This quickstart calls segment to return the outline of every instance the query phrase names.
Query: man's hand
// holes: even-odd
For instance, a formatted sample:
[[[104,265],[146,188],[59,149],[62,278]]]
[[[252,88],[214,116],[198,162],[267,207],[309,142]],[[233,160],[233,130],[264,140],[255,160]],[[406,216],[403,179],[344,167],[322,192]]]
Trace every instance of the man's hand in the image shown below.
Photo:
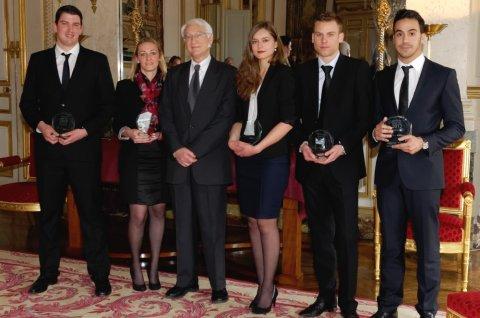
[[[81,139],[82,139],[88,135],[86,129],[82,128],[78,129],[75,129],[69,132],[60,135],[58,142],[63,145],[68,145],[73,143]]]
[[[42,121],[41,120],[37,126],[37,129],[41,132],[43,136],[46,141],[52,144],[56,144],[59,140],[59,134],[54,130],[52,126],[49,125]]]
[[[378,141],[381,141],[388,142],[391,137],[392,137],[393,129],[392,127],[385,124],[386,120],[387,122],[387,117],[384,117],[383,120],[378,123],[375,127],[373,133],[374,138]]]
[[[135,143],[137,144],[144,143],[149,143],[154,140],[151,136],[137,129],[126,128],[122,135],[126,136]]]
[[[317,158],[313,153],[307,142],[305,142],[301,145],[300,150],[301,151],[305,161],[309,162],[313,162],[317,160]]]
[[[163,134],[160,132],[156,132],[151,134],[150,133],[150,137],[151,141],[160,140],[164,139],[163,138]]]
[[[407,135],[400,137],[398,140],[402,142],[402,143],[395,145],[392,146],[392,148],[397,149],[410,154],[412,155],[416,153],[422,149],[423,147],[423,140],[422,138],[411,135]]]
[[[192,151],[185,147],[183,147],[173,152],[173,156],[180,165],[184,167],[188,167],[197,161],[197,159],[195,155]]]
[[[316,162],[317,163],[325,165],[335,161],[336,159],[345,154],[344,148],[340,145],[334,145],[331,149],[326,152],[325,152],[324,156],[317,159]]]
[[[258,145],[253,146],[253,145],[241,141],[237,141],[234,149],[232,149],[238,157],[249,157],[257,154],[261,152],[261,150]]]

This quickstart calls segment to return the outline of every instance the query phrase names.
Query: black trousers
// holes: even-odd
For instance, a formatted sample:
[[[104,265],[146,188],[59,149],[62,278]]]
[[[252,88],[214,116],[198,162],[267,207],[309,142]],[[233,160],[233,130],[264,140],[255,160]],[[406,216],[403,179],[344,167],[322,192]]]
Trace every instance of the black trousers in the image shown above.
[[[207,272],[212,290],[222,289],[226,287],[225,276],[225,241],[226,219],[226,185],[203,185],[197,184],[190,175],[188,181],[182,184],[173,184],[173,198],[176,232],[177,268],[177,286],[184,287],[198,282],[196,265],[197,251],[197,241],[198,225],[201,236]]]
[[[88,271],[94,282],[108,279],[110,268],[104,222],[106,218],[101,214],[100,162],[74,162],[60,159],[50,160],[41,158],[36,161],[37,165],[37,185],[41,209],[39,221],[40,237],[39,257],[40,261],[40,275],[49,278],[58,277],[61,245],[59,239],[59,225],[64,208],[67,186],[71,186],[78,210],[84,244],[84,254],[86,258]]]
[[[309,176],[303,185],[303,189],[313,252],[314,268],[319,287],[319,295],[332,304],[335,302],[336,280],[335,272],[338,268],[338,279],[339,283],[338,294],[339,305],[342,311],[347,313],[354,312],[358,306],[355,298],[357,283],[358,255],[357,245],[358,239],[358,181],[340,182],[334,177],[328,167],[318,167],[317,171]]]
[[[405,246],[407,220],[411,219],[417,248],[417,258],[418,303],[416,307],[418,312],[436,312],[438,308],[437,300],[440,284],[439,224],[438,217],[441,190],[410,190],[404,186],[398,172],[393,176],[391,185],[378,188],[378,206],[381,223],[382,244],[381,255],[381,285],[378,300],[379,308],[386,311],[394,310],[402,303],[403,295],[403,284],[405,269],[404,250]]]

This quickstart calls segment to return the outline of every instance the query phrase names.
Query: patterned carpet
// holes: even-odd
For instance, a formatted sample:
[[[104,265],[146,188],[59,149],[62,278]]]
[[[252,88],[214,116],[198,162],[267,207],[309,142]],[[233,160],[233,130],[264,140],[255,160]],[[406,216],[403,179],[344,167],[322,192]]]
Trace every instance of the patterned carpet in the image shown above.
[[[174,301],[164,298],[165,291],[175,283],[175,275],[161,272],[162,289],[158,291],[132,292],[128,268],[113,265],[110,278],[113,290],[109,297],[92,297],[94,289],[86,270],[86,262],[62,258],[58,284],[49,287],[47,292],[37,295],[28,295],[27,290],[38,274],[38,259],[37,255],[5,251],[0,250],[0,317],[47,317],[51,318],[70,317],[179,317],[183,318],[198,317],[254,317],[247,307],[256,290],[255,284],[230,279],[226,282],[230,298],[227,303],[216,305],[210,304],[210,292],[208,280],[202,277],[200,281],[200,291],[196,293],[189,293],[185,298]],[[276,306],[267,317],[298,317],[298,312],[314,300],[316,294],[292,289],[280,288]],[[367,317],[376,311],[376,302],[359,299],[358,313],[363,317]],[[418,317],[413,307],[402,305],[399,309],[399,317]],[[324,314],[322,317],[341,317],[339,313]],[[439,313],[437,317],[445,317],[445,313]]]

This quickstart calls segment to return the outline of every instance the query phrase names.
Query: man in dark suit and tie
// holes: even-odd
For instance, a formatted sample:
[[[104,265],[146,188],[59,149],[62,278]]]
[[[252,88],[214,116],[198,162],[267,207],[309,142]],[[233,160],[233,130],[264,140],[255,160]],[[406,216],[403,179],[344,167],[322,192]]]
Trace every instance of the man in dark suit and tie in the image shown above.
[[[71,186],[79,214],[84,243],[84,252],[88,266],[88,271],[95,285],[95,295],[110,295],[111,289],[108,278],[110,268],[101,205],[100,171],[101,159],[101,148],[100,139],[104,127],[110,118],[113,95],[113,83],[107,59],[105,55],[87,49],[79,45],[78,39],[82,32],[82,14],[76,7],[69,5],[58,8],[55,18],[56,45],[52,48],[32,54],[27,71],[20,107],[25,120],[35,133],[35,157],[37,173],[37,185],[41,209],[40,216],[40,245],[39,249],[40,267],[40,275],[30,288],[29,293],[41,293],[57,281],[61,247],[58,237],[67,188],[67,184]],[[52,118],[61,112],[70,114],[74,119],[74,129],[60,134],[52,126]]]
[[[426,59],[423,54],[421,42],[425,35],[425,22],[419,14],[412,10],[399,10],[394,19],[394,32],[393,39],[399,62],[377,73],[374,86],[374,128],[371,135],[374,144],[381,144],[376,164],[375,181],[378,193],[378,207],[381,223],[382,244],[381,257],[381,285],[378,300],[378,312],[371,317],[397,317],[397,307],[402,303],[404,271],[405,271],[404,252],[407,219],[411,220],[417,248],[417,261],[418,301],[416,308],[421,317],[434,317],[438,308],[437,299],[440,283],[439,226],[438,215],[441,190],[444,186],[444,177],[442,148],[462,137],[465,131],[460,95],[455,71]],[[384,123],[388,117],[399,115],[406,117],[412,124],[412,133],[399,139],[402,143],[389,147],[385,144],[392,136],[392,128]]]
[[[314,303],[299,313],[304,317],[317,317],[325,311],[334,311],[337,306],[336,294],[336,269],[338,269],[339,286],[338,291],[338,302],[344,317],[357,317],[355,296],[357,280],[358,198],[358,181],[366,175],[362,142],[369,126],[371,86],[368,63],[341,55],[339,51],[339,43],[343,41],[342,22],[340,18],[332,13],[324,13],[316,19],[311,40],[318,57],[299,66],[297,72],[297,109],[299,121],[295,129],[295,137],[301,154],[298,155],[296,175],[303,188],[314,259],[314,268],[318,283],[319,295]],[[321,157],[314,155],[307,142],[309,135],[319,129],[326,130],[334,137],[335,145]]]
[[[225,259],[226,187],[231,181],[230,154],[227,146],[228,132],[234,120],[236,95],[235,88],[235,71],[233,67],[217,61],[209,54],[213,40],[212,27],[203,19],[192,19],[182,27],[181,32],[187,50],[192,60],[169,70],[165,83],[160,110],[160,119],[163,132],[172,154],[167,164],[167,181],[173,185],[173,204],[176,228],[177,268],[177,281],[175,286],[166,292],[166,296],[172,298],[182,297],[188,292],[198,290],[198,279],[196,270],[197,220],[199,225],[206,265],[212,291],[212,302],[225,302],[228,298],[225,282]]]

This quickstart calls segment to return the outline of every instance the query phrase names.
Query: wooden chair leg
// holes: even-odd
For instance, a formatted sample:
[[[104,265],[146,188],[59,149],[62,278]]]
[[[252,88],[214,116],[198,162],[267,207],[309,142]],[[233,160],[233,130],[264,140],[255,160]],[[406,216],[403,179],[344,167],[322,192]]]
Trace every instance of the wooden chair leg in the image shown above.
[[[469,264],[470,254],[470,250],[467,250],[463,255],[462,274],[462,291],[465,292],[467,291],[468,284]]]
[[[375,225],[374,238],[374,242],[375,264],[374,275],[376,281],[380,281],[380,266],[381,244],[380,223],[379,217],[378,214],[379,213],[374,210],[374,219]]]

